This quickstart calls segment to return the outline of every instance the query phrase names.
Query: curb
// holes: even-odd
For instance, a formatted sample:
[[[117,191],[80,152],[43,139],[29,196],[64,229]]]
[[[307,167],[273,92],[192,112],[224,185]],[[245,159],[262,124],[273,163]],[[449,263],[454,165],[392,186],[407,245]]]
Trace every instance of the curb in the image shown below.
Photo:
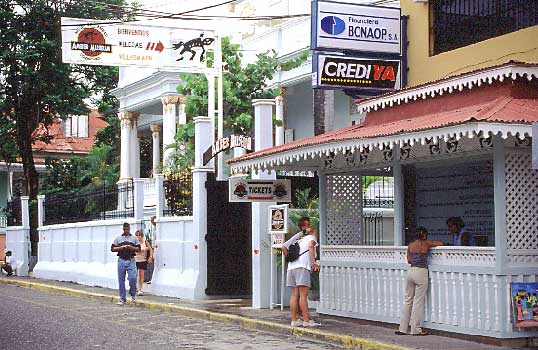
[[[294,327],[273,322],[255,319],[236,315],[197,309],[183,306],[166,304],[148,301],[137,301],[136,306],[152,310],[162,311],[179,314],[190,317],[224,323],[236,324],[246,328],[299,337],[307,337],[311,339],[323,341],[350,349],[373,350],[410,350],[410,348],[404,346],[388,344],[374,340],[342,335],[334,333],[321,331],[317,329],[311,329],[299,327]],[[0,283],[8,284],[36,290],[61,294],[115,302],[119,301],[119,297],[103,294],[50,285],[43,283],[0,278]]]

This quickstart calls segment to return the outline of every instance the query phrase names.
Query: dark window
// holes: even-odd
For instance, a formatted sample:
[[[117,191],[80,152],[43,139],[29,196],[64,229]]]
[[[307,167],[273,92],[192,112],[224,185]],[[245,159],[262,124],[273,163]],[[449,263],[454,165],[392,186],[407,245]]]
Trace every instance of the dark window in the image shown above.
[[[538,24],[538,0],[431,0],[430,4],[432,17],[432,37],[431,54],[436,54],[448,51],[529,27],[533,26]]]

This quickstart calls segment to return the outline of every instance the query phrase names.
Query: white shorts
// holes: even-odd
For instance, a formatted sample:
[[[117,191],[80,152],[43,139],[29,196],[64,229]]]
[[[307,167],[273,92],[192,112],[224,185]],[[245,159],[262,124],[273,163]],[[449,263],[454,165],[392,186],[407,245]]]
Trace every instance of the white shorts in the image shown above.
[[[311,284],[311,272],[308,270],[304,268],[294,268],[296,269],[288,270],[287,273],[287,287],[305,286],[310,288]]]

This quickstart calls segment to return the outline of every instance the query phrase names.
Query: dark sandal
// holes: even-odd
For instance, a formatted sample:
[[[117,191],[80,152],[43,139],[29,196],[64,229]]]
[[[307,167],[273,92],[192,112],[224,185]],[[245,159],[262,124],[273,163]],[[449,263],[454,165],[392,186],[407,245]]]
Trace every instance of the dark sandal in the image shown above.
[[[407,335],[407,334],[402,332],[398,330],[399,331],[395,331],[395,334],[398,335]]]

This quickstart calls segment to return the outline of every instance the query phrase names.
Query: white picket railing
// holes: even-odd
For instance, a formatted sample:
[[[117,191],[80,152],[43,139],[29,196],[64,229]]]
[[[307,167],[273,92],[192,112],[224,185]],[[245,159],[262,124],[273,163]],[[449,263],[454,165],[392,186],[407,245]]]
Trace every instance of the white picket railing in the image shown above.
[[[495,247],[439,247],[432,249],[429,262],[430,279],[425,318],[425,327],[471,334],[497,336],[512,332],[509,294],[508,289],[510,282],[525,277],[495,275]],[[320,305],[317,312],[323,313],[385,322],[398,323],[405,294],[405,282],[408,266],[406,258],[406,247],[368,246],[322,246],[321,253],[320,294]]]

